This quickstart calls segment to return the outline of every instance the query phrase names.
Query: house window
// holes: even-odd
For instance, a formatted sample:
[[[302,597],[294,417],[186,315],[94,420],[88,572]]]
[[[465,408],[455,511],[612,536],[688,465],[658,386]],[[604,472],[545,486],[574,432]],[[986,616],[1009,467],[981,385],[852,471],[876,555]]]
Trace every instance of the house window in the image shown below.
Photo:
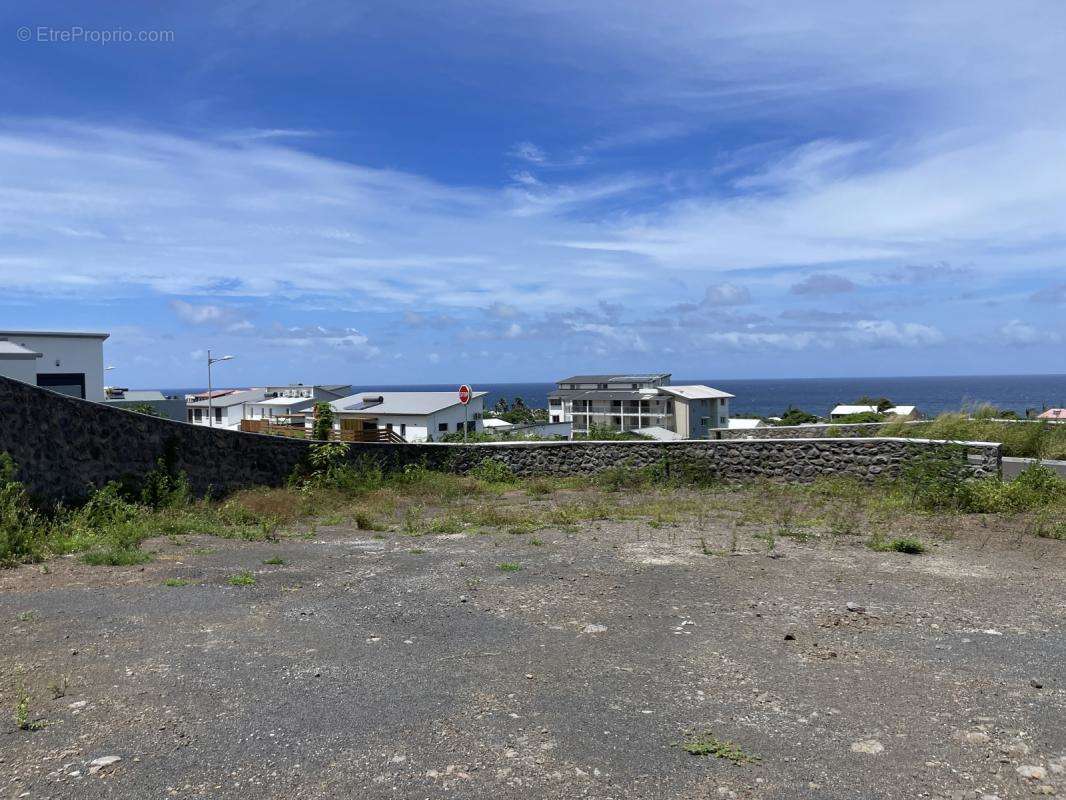
[[[405,437],[406,435],[406,425],[405,423],[401,423],[400,428],[400,435]]]
[[[202,409],[196,407],[195,412],[195,420],[201,423],[203,415]]]
[[[620,409],[622,406],[622,401],[620,400],[613,400],[612,403],[612,407]]]
[[[598,384],[598,389],[604,390],[608,388],[608,385],[605,383],[600,383],[602,384]]]
[[[386,423],[386,427],[387,431],[392,432],[393,430],[393,423]]]
[[[559,399],[550,399],[550,406],[557,407],[561,405],[561,400]]]
[[[192,409],[188,409],[187,414],[188,412],[188,422],[193,422],[194,417],[194,413]]]
[[[448,428],[448,423],[444,422],[445,423],[438,423],[438,432],[447,432]]]
[[[622,420],[621,416],[613,416],[612,418],[613,424],[620,426],[621,426],[622,422]]]
[[[560,415],[552,415],[550,420],[554,423],[556,423],[560,421],[559,416]]]
[[[215,421],[221,423],[223,418],[222,416],[223,408],[214,408],[215,417]]]

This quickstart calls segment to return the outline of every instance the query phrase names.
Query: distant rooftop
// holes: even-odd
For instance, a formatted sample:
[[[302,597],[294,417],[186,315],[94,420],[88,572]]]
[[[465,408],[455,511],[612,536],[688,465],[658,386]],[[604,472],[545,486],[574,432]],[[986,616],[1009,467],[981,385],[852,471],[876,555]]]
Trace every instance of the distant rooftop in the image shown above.
[[[557,383],[624,383],[645,382],[660,379],[670,378],[670,373],[658,373],[656,374],[621,374],[599,375],[581,375],[573,376],[557,381]]]
[[[372,415],[427,415],[459,404],[458,393],[454,391],[422,392],[387,392],[365,391],[331,402],[333,409],[338,412],[357,412]],[[488,392],[478,391],[472,393],[471,399],[483,397]]]
[[[82,338],[107,339],[110,334],[98,332],[60,331],[32,331],[24,330],[18,331],[4,330],[0,330],[0,339],[7,337],[14,336],[77,338]]]
[[[0,339],[0,358],[11,359],[34,359],[42,357],[42,354],[26,348],[14,342]]]
[[[735,395],[703,385],[673,385],[658,387],[659,391],[687,399],[724,399],[736,397]]]
[[[245,390],[243,391],[231,391],[226,393],[221,396],[212,395],[210,406],[214,408],[222,408],[249,402],[254,403],[263,400],[264,394],[262,390]],[[194,408],[207,408],[209,404],[207,399],[187,402],[187,407]]]
[[[1066,421],[1066,408],[1052,408],[1046,410],[1037,416],[1038,419],[1051,420],[1061,420]]]

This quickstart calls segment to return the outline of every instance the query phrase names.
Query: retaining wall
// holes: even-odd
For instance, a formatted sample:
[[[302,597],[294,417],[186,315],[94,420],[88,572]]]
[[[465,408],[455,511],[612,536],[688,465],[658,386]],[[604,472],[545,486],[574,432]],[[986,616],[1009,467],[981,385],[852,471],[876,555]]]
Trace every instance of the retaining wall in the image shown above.
[[[311,443],[302,440],[214,429],[152,417],[69,397],[0,376],[0,452],[8,452],[19,464],[19,477],[37,496],[74,501],[109,481],[146,475],[169,446],[176,454],[176,467],[185,472],[195,493],[224,492],[252,485],[281,485],[305,457]],[[574,442],[425,443],[417,444],[349,443],[350,458],[370,457],[388,467],[424,462],[428,467],[463,472],[490,458],[501,461],[517,474],[587,475],[619,465],[639,467],[657,464],[680,470],[695,470],[730,481],[763,477],[783,481],[808,481],[824,474],[847,474],[866,479],[897,474],[905,463],[919,454],[940,450],[950,454],[975,475],[1000,474],[1000,445],[989,443],[952,444],[925,440],[873,438],[800,439]]]
[[[820,438],[847,437],[865,437],[874,436],[888,423],[882,422],[867,423],[837,424],[830,423],[794,426],[769,426],[752,429],[713,430],[714,437],[723,440],[766,439]]]

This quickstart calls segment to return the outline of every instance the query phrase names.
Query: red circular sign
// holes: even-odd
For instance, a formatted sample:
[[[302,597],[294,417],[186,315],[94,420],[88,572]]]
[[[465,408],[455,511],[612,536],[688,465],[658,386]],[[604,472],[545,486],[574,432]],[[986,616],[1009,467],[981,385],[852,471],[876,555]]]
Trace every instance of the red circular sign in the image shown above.
[[[464,384],[459,387],[459,402],[464,405],[469,403],[472,394],[470,386]]]

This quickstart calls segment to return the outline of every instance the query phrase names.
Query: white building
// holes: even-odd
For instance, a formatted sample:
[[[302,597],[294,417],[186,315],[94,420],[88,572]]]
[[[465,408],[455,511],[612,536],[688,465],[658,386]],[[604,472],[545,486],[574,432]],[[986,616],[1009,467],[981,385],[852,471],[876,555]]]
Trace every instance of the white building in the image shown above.
[[[265,389],[250,389],[248,390],[225,390],[212,392],[210,398],[200,395],[186,403],[187,423],[234,430],[239,430],[244,416],[245,403],[252,403],[263,400],[265,396]]]
[[[673,432],[686,439],[707,438],[711,429],[727,427],[729,420],[729,401],[734,395],[703,385],[670,385],[670,373],[634,375],[578,375],[558,381],[556,390],[549,395],[549,417],[551,422],[573,422],[573,433],[584,434],[592,427],[607,428],[616,431],[634,431],[639,429],[660,428]]]
[[[366,438],[378,431],[389,431],[408,442],[436,441],[450,433],[462,433],[464,425],[469,432],[481,431],[484,399],[487,392],[473,392],[469,403],[465,408],[459,401],[457,392],[389,392],[365,391],[331,402],[334,418],[334,430],[340,433],[342,438],[347,434],[354,438]],[[308,415],[306,424],[309,431],[313,425],[313,418]]]
[[[351,385],[315,385],[291,384],[287,386],[266,387],[263,399],[246,403],[244,409],[244,419],[256,421],[264,421],[271,424],[303,425],[308,414],[316,403],[338,400],[350,393]]]
[[[753,429],[761,427],[766,427],[766,423],[762,420],[758,418],[731,418],[728,421],[727,428],[730,430],[736,430]]]
[[[110,334],[86,332],[6,331],[0,331],[0,374],[64,394],[97,402],[104,401],[104,381],[103,342]]]
[[[831,410],[829,416],[830,421],[857,414],[870,413],[907,417],[916,417],[916,407],[912,405],[899,405],[879,411],[878,407],[873,405],[839,404]]]

